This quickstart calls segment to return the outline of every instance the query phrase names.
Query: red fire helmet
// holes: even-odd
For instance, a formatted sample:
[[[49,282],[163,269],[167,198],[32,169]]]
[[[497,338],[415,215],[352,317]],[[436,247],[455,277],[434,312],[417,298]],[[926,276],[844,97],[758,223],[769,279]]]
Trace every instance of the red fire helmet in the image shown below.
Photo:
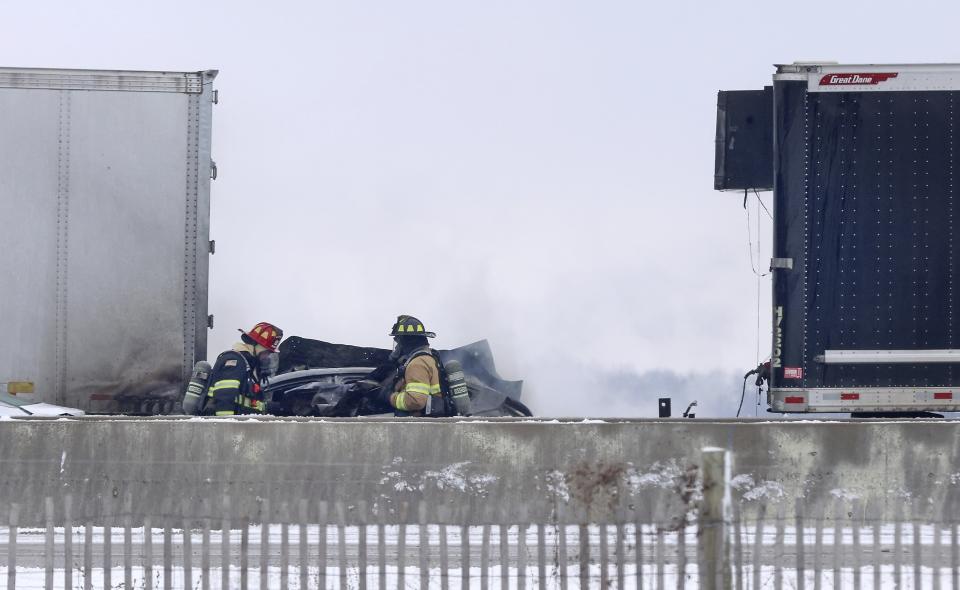
[[[283,333],[281,329],[272,324],[264,322],[259,322],[250,331],[246,332],[241,329],[240,331],[259,344],[275,352],[283,336]]]

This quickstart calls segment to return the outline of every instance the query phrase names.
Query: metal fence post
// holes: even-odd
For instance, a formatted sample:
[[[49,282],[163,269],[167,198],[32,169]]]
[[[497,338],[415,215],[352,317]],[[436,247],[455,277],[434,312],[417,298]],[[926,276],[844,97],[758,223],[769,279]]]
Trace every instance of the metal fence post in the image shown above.
[[[730,480],[732,458],[730,452],[719,448],[707,447],[702,450],[702,470],[703,500],[700,506],[699,515],[698,543],[697,547],[701,588],[709,590],[729,590],[732,586],[729,537],[727,529],[732,518]]]
[[[17,545],[18,529],[19,522],[18,518],[19,514],[19,503],[11,503],[8,524],[8,534],[7,547],[8,551],[7,570],[7,586],[8,590],[15,590],[16,586]]]

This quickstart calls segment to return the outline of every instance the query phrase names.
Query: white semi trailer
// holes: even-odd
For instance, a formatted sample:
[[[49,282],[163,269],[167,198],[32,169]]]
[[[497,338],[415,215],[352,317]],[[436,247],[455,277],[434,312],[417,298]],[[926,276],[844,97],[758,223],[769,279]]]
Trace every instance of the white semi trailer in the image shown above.
[[[215,71],[159,72],[0,68],[0,391],[95,412],[164,413],[172,410],[195,361],[206,357],[207,328],[213,323],[207,309],[210,185],[216,169],[211,159],[211,126]]]

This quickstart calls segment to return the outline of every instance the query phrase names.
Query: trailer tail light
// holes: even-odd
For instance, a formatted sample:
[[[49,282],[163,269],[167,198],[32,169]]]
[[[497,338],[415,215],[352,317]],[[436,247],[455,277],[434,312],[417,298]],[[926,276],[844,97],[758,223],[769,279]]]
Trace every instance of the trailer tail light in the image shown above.
[[[860,399],[859,393],[841,393],[840,397],[842,401],[854,401]]]
[[[952,400],[952,392],[934,392],[934,399],[939,400]]]
[[[787,404],[801,404],[805,402],[805,398],[801,396],[789,396],[784,398],[784,402]]]

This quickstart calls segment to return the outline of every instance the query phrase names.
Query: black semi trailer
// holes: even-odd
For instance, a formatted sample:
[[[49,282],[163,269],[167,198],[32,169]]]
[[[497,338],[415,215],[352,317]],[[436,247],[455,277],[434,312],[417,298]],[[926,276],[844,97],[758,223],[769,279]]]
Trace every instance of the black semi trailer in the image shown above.
[[[777,66],[771,89],[719,94],[716,189],[745,190],[773,187],[773,336],[768,402],[771,412],[919,413],[960,410],[960,292],[955,288],[960,247],[957,231],[960,133],[960,65],[868,65],[796,64]]]

